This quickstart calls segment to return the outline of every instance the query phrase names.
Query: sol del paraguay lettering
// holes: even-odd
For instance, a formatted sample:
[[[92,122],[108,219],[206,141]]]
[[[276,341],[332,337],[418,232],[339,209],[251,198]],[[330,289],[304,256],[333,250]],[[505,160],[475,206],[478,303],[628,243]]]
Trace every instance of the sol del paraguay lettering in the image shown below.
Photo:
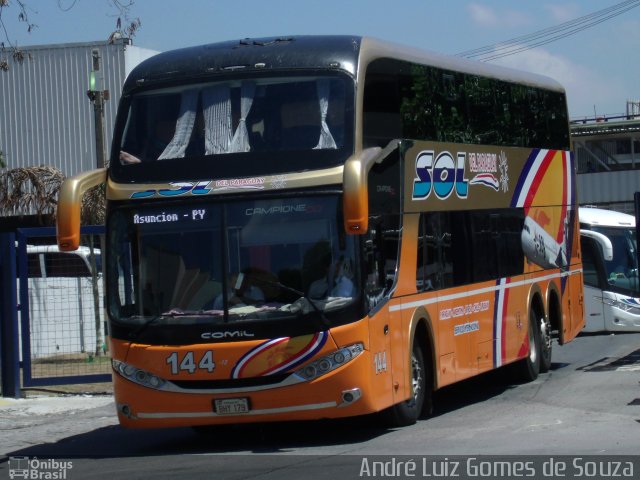
[[[417,201],[428,199],[433,192],[437,200],[446,200],[455,191],[457,197],[464,200],[468,198],[469,186],[481,186],[490,188],[496,192],[500,190],[506,193],[509,189],[508,164],[506,153],[502,150],[499,155],[493,152],[456,152],[455,156],[446,150],[436,154],[434,150],[423,150],[417,156],[415,162],[415,177],[413,183],[412,200]],[[465,170],[467,164],[471,177],[467,179]]]
[[[157,195],[170,197],[188,194],[199,195],[204,195],[210,193],[212,189],[208,188],[210,181],[195,182],[197,183],[187,182],[173,182],[169,185],[176,188],[158,189],[151,189],[138,192],[134,192],[131,196],[132,199],[147,198]]]
[[[223,190],[236,188],[243,189],[263,189],[265,182],[265,177],[255,177],[253,178],[246,178],[222,180],[211,180],[195,182],[173,182],[169,184],[172,188],[158,189],[150,189],[133,193],[130,197],[133,199],[148,198],[156,195],[168,197],[180,196],[185,194],[198,195],[205,195],[211,193],[214,186],[216,190]]]
[[[459,198],[467,198],[468,194],[468,181],[465,177],[465,171],[466,153],[462,152],[458,152],[455,159],[452,154],[446,151],[440,152],[434,160],[435,152],[432,150],[426,150],[419,153],[416,159],[416,177],[414,180],[412,198],[414,200],[422,200],[428,198],[433,190],[438,199],[443,200],[449,197],[454,190]]]

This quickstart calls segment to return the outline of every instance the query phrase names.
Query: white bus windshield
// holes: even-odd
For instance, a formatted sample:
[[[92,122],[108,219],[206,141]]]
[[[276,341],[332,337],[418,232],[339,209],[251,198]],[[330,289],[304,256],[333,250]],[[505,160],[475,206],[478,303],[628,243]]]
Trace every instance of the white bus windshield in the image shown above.
[[[609,284],[614,290],[627,293],[639,291],[639,284],[638,269],[636,251],[637,248],[635,230],[631,229],[607,227],[600,227],[592,226],[591,229],[608,237],[612,243],[613,251],[613,257],[610,261],[604,260],[605,275]]]

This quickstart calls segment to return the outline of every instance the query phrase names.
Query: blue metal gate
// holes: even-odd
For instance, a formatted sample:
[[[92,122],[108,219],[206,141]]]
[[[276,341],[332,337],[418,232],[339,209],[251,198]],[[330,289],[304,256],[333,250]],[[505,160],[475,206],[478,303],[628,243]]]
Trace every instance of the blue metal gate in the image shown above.
[[[18,309],[20,321],[20,352],[23,387],[34,387],[83,383],[106,382],[111,380],[111,369],[106,340],[107,331],[103,305],[104,292],[100,248],[104,238],[104,226],[94,226],[81,228],[81,246],[77,252],[61,252],[56,248],[55,228],[18,229],[17,236]]]

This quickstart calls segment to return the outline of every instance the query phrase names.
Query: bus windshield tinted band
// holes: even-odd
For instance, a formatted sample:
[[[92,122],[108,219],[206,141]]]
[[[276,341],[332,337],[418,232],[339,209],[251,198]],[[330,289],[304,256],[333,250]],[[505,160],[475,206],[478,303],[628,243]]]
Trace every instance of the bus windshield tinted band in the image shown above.
[[[160,316],[163,323],[188,324],[207,322],[214,324],[294,318],[334,311],[352,303],[356,297],[357,285],[354,239],[343,234],[337,219],[338,196],[245,201],[225,205],[203,204],[171,206],[116,211],[109,223],[114,232],[110,251],[111,313],[118,322],[136,324]]]

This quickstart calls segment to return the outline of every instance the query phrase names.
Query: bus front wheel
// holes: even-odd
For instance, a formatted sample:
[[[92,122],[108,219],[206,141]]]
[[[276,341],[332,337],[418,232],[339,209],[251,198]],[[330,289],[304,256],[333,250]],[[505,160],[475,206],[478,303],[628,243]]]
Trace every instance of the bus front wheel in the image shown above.
[[[432,390],[431,371],[425,363],[424,354],[422,350],[418,344],[414,342],[411,357],[411,373],[412,397],[406,401],[395,405],[391,407],[384,412],[388,424],[392,427],[400,427],[414,424],[422,414],[429,415],[432,410]]]

